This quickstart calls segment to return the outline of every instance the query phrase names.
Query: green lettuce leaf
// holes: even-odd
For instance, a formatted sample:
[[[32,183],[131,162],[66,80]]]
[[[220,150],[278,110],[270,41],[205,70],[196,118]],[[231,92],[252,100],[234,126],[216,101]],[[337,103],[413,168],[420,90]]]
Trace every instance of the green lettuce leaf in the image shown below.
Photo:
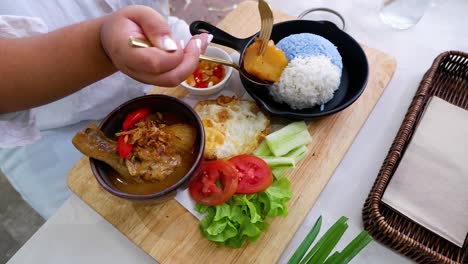
[[[210,235],[215,236],[222,233],[226,227],[227,225],[227,220],[225,219],[220,220],[222,221],[212,221],[210,225],[207,227],[206,232]]]
[[[197,204],[195,206],[195,210],[200,213],[204,213],[208,211],[207,210],[211,207],[205,205]]]
[[[216,212],[214,217],[214,221],[218,221],[224,218],[224,217],[228,217],[229,219],[230,213],[230,206],[226,204],[223,204],[215,207]]]
[[[269,217],[282,216],[286,216],[288,211],[287,212],[287,207],[286,202],[289,201],[292,196],[292,192],[290,189],[290,181],[286,178],[282,178],[273,182],[273,184],[263,193],[267,196],[270,203],[269,206],[269,210],[266,215]]]
[[[259,239],[268,228],[267,218],[287,215],[287,207],[286,203],[290,200],[292,193],[290,189],[290,181],[286,178],[282,178],[274,181],[272,185],[262,193],[246,195],[245,194],[235,195],[228,201],[222,205],[214,206],[206,206],[197,204],[195,208],[199,213],[206,213],[205,217],[200,221],[200,226],[201,234],[209,240],[219,244],[235,248],[241,247],[246,241],[253,242]]]

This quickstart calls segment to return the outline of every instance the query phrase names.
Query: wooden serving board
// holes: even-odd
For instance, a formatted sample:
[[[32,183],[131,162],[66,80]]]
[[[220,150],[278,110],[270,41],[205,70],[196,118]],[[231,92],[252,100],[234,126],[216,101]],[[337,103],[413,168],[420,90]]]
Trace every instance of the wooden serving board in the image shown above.
[[[393,75],[396,65],[394,59],[377,50],[365,47],[370,66],[370,72],[368,85],[362,96],[350,107],[337,114],[310,122],[309,129],[313,137],[313,143],[309,145],[310,153],[289,175],[292,185],[294,195],[289,204],[289,216],[279,217],[273,220],[269,229],[257,242],[249,244],[240,249],[222,248],[200,236],[197,219],[176,201],[172,200],[160,205],[147,205],[135,203],[117,198],[109,194],[98,185],[90,169],[88,158],[82,158],[69,173],[68,182],[69,188],[132,241],[157,260],[162,263],[273,263],[278,259],[331,177]],[[255,2],[248,1],[241,4],[220,23],[219,27],[238,37],[248,37],[258,30],[260,21]],[[159,88],[154,91],[180,97],[185,95],[184,90],[179,87],[174,89]],[[275,10],[274,15],[277,22],[294,18]]]

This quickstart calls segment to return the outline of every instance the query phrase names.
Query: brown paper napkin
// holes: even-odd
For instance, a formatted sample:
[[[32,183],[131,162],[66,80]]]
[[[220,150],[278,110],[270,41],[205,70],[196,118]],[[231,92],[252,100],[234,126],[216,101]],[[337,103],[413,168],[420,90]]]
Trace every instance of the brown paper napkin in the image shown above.
[[[468,111],[453,105],[437,97],[433,97],[430,102],[400,163],[385,192],[382,201],[397,211],[430,230],[460,247],[462,247],[468,231]]]

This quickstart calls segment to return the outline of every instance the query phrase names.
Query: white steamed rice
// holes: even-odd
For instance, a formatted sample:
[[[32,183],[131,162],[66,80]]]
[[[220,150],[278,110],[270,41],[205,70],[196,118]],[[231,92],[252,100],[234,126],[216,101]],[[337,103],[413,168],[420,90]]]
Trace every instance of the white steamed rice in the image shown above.
[[[288,104],[293,109],[298,110],[324,104],[333,98],[334,93],[339,87],[341,75],[341,70],[335,65],[331,61],[327,56],[312,56],[310,57],[299,57],[291,60],[288,65],[284,70],[278,83],[271,86],[269,90],[275,101]]]

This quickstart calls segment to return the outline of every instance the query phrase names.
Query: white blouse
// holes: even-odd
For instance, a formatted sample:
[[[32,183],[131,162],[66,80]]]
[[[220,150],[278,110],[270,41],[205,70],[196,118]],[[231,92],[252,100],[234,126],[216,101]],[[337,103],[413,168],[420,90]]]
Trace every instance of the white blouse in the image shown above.
[[[66,185],[66,176],[71,167],[82,155],[74,149],[71,143],[72,136],[92,120],[100,120],[113,109],[122,103],[132,98],[143,95],[145,91],[151,87],[135,81],[121,73],[116,73],[73,94],[49,104],[25,111],[0,115],[0,168],[20,194],[45,218],[49,217],[64,201],[70,193]],[[49,0],[45,1],[29,0],[17,0],[13,2],[7,1],[0,1],[0,37],[7,38],[13,38],[22,37],[45,33],[74,23],[104,15],[131,4],[142,4],[151,6],[167,18],[175,36],[183,40],[187,43],[190,36],[187,23],[174,17],[168,17],[168,0]]]

